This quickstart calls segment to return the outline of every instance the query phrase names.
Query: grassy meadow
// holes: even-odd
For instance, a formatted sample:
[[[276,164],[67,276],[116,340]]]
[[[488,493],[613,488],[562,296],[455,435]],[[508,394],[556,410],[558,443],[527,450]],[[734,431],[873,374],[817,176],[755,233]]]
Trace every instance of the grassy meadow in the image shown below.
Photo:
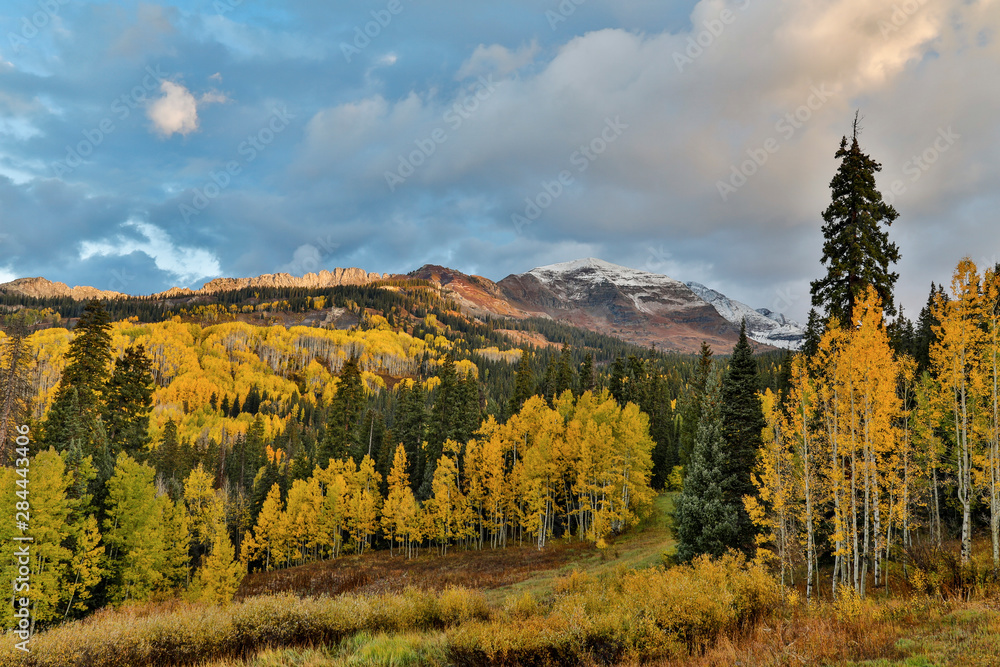
[[[947,582],[948,574],[929,565],[911,580],[936,582],[934,591],[920,590],[901,574],[890,580],[890,594],[881,589],[863,600],[849,595],[807,604],[799,587],[783,588],[765,567],[732,557],[664,569],[663,556],[672,546],[669,523],[670,495],[661,495],[653,512],[638,528],[601,548],[574,542],[554,543],[543,552],[530,547],[481,552],[428,553],[411,560],[380,553],[247,577],[234,603],[221,607],[172,600],[104,610],[87,619],[55,628],[33,638],[31,655],[18,654],[9,642],[0,652],[0,665],[118,667],[134,665],[205,665],[211,667],[325,667],[357,665],[776,665],[993,665],[1000,654],[1000,598],[984,578]]]

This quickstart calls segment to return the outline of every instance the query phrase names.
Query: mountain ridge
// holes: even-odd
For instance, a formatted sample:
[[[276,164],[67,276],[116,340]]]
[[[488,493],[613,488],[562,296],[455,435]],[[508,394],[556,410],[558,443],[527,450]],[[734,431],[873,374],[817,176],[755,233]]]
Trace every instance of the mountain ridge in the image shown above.
[[[798,349],[805,329],[801,325],[767,309],[755,309],[696,282],[685,283],[668,276],[632,268],[590,257],[537,267],[523,273],[512,274],[496,282],[482,276],[467,274],[439,265],[427,264],[407,274],[370,273],[360,268],[339,268],[296,276],[281,272],[245,278],[215,278],[196,290],[176,287],[149,296],[164,301],[252,288],[318,288],[372,284],[394,277],[426,280],[449,295],[466,314],[478,318],[547,318],[616,337],[635,344],[692,353],[697,352],[703,340],[719,351],[731,347],[738,338],[740,322],[747,320],[748,336],[761,346]],[[130,295],[88,287],[74,287],[40,278],[22,278],[0,285],[0,293],[15,293],[37,298],[66,297],[81,301],[94,298],[123,299]]]

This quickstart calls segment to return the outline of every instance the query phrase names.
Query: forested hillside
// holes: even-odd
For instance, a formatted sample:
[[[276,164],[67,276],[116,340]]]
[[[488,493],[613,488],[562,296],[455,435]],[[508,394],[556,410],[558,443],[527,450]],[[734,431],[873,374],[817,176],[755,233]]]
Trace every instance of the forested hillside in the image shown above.
[[[30,427],[32,536],[48,545],[37,552],[37,622],[42,626],[111,604],[179,594],[206,600],[227,600],[247,571],[274,569],[383,547],[413,557],[422,550],[475,549],[531,544],[542,550],[550,539],[565,536],[596,543],[624,530],[647,511],[655,489],[663,489],[684,458],[685,386],[696,367],[696,359],[660,353],[548,320],[479,320],[464,314],[421,280],[401,280],[368,287],[346,286],[323,290],[246,290],[161,303],[146,299],[78,302],[24,298],[9,309],[2,341],[9,413],[22,418],[4,420],[5,487],[13,488],[26,459],[15,446],[17,422]],[[760,362],[775,384],[781,357]],[[3,529],[7,552],[14,548],[12,525]]]

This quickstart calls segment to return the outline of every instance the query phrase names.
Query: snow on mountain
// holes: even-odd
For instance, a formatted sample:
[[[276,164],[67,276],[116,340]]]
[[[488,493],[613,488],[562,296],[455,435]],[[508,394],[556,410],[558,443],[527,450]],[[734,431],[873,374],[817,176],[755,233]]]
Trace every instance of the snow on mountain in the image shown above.
[[[797,322],[788,319],[782,314],[773,312],[766,308],[754,309],[743,303],[730,299],[721,293],[695,282],[686,282],[687,286],[702,299],[711,304],[722,317],[738,326],[745,318],[747,325],[747,336],[755,341],[786,349],[798,350],[802,345],[805,327]]]

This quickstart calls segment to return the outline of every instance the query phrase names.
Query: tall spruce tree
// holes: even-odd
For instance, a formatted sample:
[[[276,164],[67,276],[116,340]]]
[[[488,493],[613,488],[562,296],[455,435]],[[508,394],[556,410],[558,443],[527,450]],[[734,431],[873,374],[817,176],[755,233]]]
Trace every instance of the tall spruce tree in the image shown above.
[[[722,555],[733,543],[738,532],[738,524],[730,506],[726,501],[726,489],[723,467],[727,454],[721,412],[720,372],[713,367],[708,374],[705,391],[700,401],[700,417],[690,462],[686,470],[683,490],[677,501],[674,516],[678,544],[677,559],[686,563],[701,554]]]
[[[74,330],[74,336],[66,356],[68,361],[49,412],[43,426],[44,442],[58,451],[66,450],[72,437],[78,439],[84,455],[98,455],[104,439],[104,430],[99,424],[102,407],[102,394],[107,384],[111,354],[111,339],[109,317],[101,302],[96,300],[88,303]]]
[[[703,341],[701,346],[700,355],[694,376],[682,398],[680,409],[681,415],[681,428],[678,449],[678,461],[680,465],[685,466],[690,462],[701,418],[702,405],[712,364],[713,351],[707,342]]]
[[[756,464],[758,451],[763,447],[762,432],[766,425],[759,396],[760,386],[756,362],[746,334],[745,319],[741,326],[740,337],[735,347],[722,385],[721,396],[722,402],[721,409],[722,433],[725,444],[725,457],[720,461],[724,502],[730,509],[735,527],[735,532],[729,546],[750,555],[756,550],[755,536],[758,532],[744,505],[743,497],[758,495],[751,476]]]
[[[535,394],[535,380],[530,366],[531,356],[527,350],[522,350],[521,356],[518,368],[515,373],[515,389],[510,401],[510,414],[513,415],[520,411],[526,400]]]
[[[900,260],[897,246],[889,241],[887,231],[880,226],[889,227],[898,217],[897,211],[884,201],[875,184],[875,175],[882,167],[861,150],[858,142],[859,128],[856,114],[851,144],[844,135],[835,157],[842,161],[831,183],[832,201],[822,216],[825,223],[822,229],[825,240],[822,261],[827,270],[826,276],[811,283],[812,303],[844,323],[852,315],[856,301],[869,286],[875,289],[887,314],[895,314],[893,290],[898,274],[890,270],[890,266]]]
[[[580,380],[580,385],[579,394],[589,391],[593,391],[595,387],[595,382],[594,361],[592,352],[588,351],[580,368],[579,376]]]
[[[344,364],[331,405],[319,459],[319,464],[324,465],[331,459],[341,459],[347,456],[355,447],[359,447],[358,427],[362,419],[365,402],[365,396],[361,376],[359,360],[353,355]]]
[[[102,415],[108,437],[111,458],[117,458],[118,453],[125,452],[136,458],[141,459],[149,442],[148,428],[152,402],[153,382],[151,370],[151,362],[142,345],[128,347],[122,358],[118,360],[107,386]]]

